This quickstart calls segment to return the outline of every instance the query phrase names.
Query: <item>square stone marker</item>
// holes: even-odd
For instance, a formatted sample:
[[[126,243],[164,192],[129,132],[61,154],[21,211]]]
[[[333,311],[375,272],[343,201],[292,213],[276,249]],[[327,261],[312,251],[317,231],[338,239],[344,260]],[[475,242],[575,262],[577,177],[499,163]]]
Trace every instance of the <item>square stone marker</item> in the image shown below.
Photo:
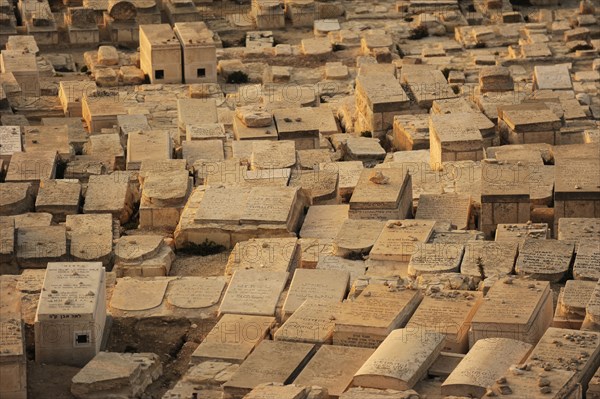
[[[424,334],[407,329],[393,330],[372,355],[355,374],[352,385],[371,388],[385,389],[406,390],[413,388],[416,383],[426,376],[428,370],[440,353],[444,343],[444,335],[430,332]]]
[[[423,219],[441,221],[450,221],[455,229],[465,230],[469,227],[472,209],[472,200],[470,195],[466,194],[456,194],[451,193],[447,194],[422,194],[419,198],[415,219]]]
[[[418,244],[416,251],[412,255],[408,264],[408,274],[412,276],[419,276],[423,274],[448,273],[458,272],[464,251],[464,245],[455,243],[438,243],[434,244]]]
[[[274,316],[277,304],[288,279],[289,273],[285,272],[277,272],[253,270],[239,270],[234,273],[219,309],[219,314],[224,314],[228,313],[267,316]]]
[[[229,256],[225,271],[225,275],[231,275],[240,270],[251,270],[281,272],[292,272],[298,264],[300,260],[300,245],[295,237],[287,238],[257,238],[237,243]]]
[[[78,213],[81,197],[81,185],[78,179],[65,179],[51,180],[45,179],[40,181],[40,186],[35,204],[36,212],[47,212],[53,214],[55,222],[61,222],[65,220],[67,214],[74,214]]]
[[[336,318],[340,311],[342,304],[337,302],[321,302],[313,300],[305,300],[298,308],[275,333],[273,337],[276,340],[295,342],[302,342],[320,344],[331,344],[333,335]]]
[[[575,279],[583,279],[597,281],[600,277],[600,243],[597,239],[593,240],[586,239],[579,242],[573,268],[573,274]]]
[[[552,321],[553,313],[552,297],[549,282],[510,278],[501,278],[491,287],[471,322],[471,329],[469,333],[469,341],[471,346],[481,338],[511,338],[534,344],[539,340]]]
[[[242,397],[257,386],[263,383],[275,383],[288,384],[292,382],[299,372],[313,355],[315,350],[315,346],[311,344],[286,342],[282,341],[271,341],[263,340],[241,365],[237,371],[223,386],[224,393],[236,397]]]
[[[303,238],[309,238],[334,239],[337,235],[343,222],[348,218],[348,211],[349,207],[346,203],[341,205],[316,205],[310,206],[304,220],[299,236]]]
[[[481,259],[483,269],[486,277],[494,275],[501,277],[512,273],[516,259],[518,246],[516,242],[496,242],[480,240],[469,240],[465,246],[465,252],[461,262],[460,270],[461,274],[476,277],[481,277],[481,273],[478,265],[478,259]]]
[[[564,287],[562,290],[559,303],[556,307],[560,307],[561,311],[569,315],[575,315],[585,317],[586,313],[586,308],[597,284],[595,281],[571,280],[567,280]]]
[[[205,337],[192,355],[191,360],[191,364],[197,364],[205,361],[216,360],[237,364],[242,363],[253,350],[264,338],[268,336],[270,330],[275,323],[275,317],[245,315],[225,314],[221,318],[211,331]]]
[[[560,64],[558,65],[536,65],[534,68],[534,80],[537,90],[571,90],[573,87],[569,69],[567,64]]]
[[[253,187],[249,194],[240,224],[277,224],[282,223],[288,225],[292,222],[291,218],[295,207],[298,201],[298,194],[300,189],[296,187]]]
[[[365,254],[369,252],[379,236],[383,229],[385,222],[380,220],[358,219],[348,219],[343,222],[337,235],[334,240],[335,254],[339,256],[343,256],[351,254],[361,253]]]
[[[327,345],[323,345],[317,352],[294,381],[294,383],[303,386],[319,386],[327,389],[328,393],[331,398],[337,398],[349,387],[355,374],[373,353],[375,349],[367,348],[359,348]]]
[[[546,240],[526,239],[520,246],[515,268],[517,274],[528,275],[532,278],[538,280],[545,280],[553,282],[557,282],[561,280],[568,271],[573,257],[574,245],[573,243],[555,240]]]
[[[408,171],[399,168],[379,169],[378,170],[370,169],[363,170],[350,200],[350,212],[352,218],[353,211],[356,211],[356,215],[362,215],[365,217],[389,219],[408,217],[412,216],[412,192],[411,179]],[[401,215],[404,196],[410,198],[411,206],[410,215]]]
[[[410,319],[405,328],[415,331],[429,331],[441,333],[445,335],[445,341],[442,350],[446,352],[461,353],[467,353],[469,349],[468,342],[468,331],[473,317],[482,301],[482,292],[454,291],[445,292],[443,291],[439,293],[425,296],[417,309]]]
[[[350,275],[348,271],[334,270],[298,269],[294,273],[287,296],[283,306],[283,313],[284,317],[288,317],[297,310],[300,305],[306,300],[312,300],[320,303],[335,302],[340,302],[345,298],[349,284]]]
[[[386,223],[369,254],[369,259],[387,261],[393,261],[408,262],[411,256],[418,248],[418,243],[426,243],[431,237],[436,220],[389,220]]]
[[[336,319],[333,340],[334,345],[376,348],[391,331],[404,325],[416,309],[422,298],[418,291],[409,290],[391,291],[388,286],[371,284],[353,301],[348,300],[343,303],[340,313]]]
[[[113,219],[111,214],[101,214],[67,215],[66,219],[67,237],[70,242],[70,254],[74,259],[84,261],[102,261],[105,266],[108,264],[112,257],[113,243]]]
[[[251,188],[234,187],[230,188],[224,187],[208,187],[205,192],[195,216],[195,221],[199,223],[212,223],[239,224],[250,193]]]

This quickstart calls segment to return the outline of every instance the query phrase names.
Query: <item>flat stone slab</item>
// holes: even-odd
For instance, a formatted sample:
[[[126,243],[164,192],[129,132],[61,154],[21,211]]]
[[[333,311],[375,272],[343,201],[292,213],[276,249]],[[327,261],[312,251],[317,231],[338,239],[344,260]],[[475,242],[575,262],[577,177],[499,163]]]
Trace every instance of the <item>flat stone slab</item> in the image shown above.
[[[515,267],[517,274],[528,275],[537,280],[546,280],[556,282],[562,279],[564,275],[568,272],[573,255],[574,245],[571,243],[555,240],[540,240],[530,239],[524,241],[520,247],[518,256]]]
[[[139,311],[152,309],[158,307],[162,302],[170,279],[145,280],[127,277],[120,280],[116,286],[112,296],[110,306],[125,311]]]
[[[219,314],[225,314],[229,313],[268,316],[274,316],[278,301],[287,281],[289,273],[285,272],[277,272],[253,270],[239,270],[234,273],[219,309]]]
[[[167,296],[167,302],[179,308],[192,309],[208,308],[219,303],[223,291],[227,283],[226,277],[181,277],[183,278],[171,281],[169,294]]]

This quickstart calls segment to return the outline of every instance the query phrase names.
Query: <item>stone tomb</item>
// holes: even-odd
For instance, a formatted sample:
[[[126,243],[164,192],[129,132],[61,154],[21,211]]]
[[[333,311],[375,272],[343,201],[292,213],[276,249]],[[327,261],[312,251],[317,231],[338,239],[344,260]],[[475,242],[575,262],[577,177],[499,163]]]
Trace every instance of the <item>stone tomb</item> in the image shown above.
[[[337,204],[337,187],[338,177],[337,173],[325,173],[315,170],[307,170],[293,169],[290,177],[289,186],[301,188],[303,193],[309,201],[309,205],[318,204],[324,205],[327,204]]]
[[[446,352],[461,353],[467,353],[469,349],[468,340],[468,332],[470,327],[470,323],[479,306],[483,300],[481,292],[455,291],[444,291],[425,296],[423,300],[407,324],[405,329],[424,334],[427,332],[435,332],[446,335],[442,350]]]
[[[590,240],[586,239],[579,242],[573,268],[573,275],[575,279],[593,280],[594,281],[600,279],[600,244],[597,239],[595,240]]]
[[[182,318],[206,322],[217,322],[217,310],[227,282],[224,277],[190,277],[157,277],[135,278],[129,277],[117,278],[110,301],[109,308],[118,329],[123,328],[133,320],[139,320],[152,317],[173,319]],[[130,339],[139,339],[144,351],[148,350],[158,343],[151,340],[142,345],[144,338],[136,335],[142,332],[135,332]],[[157,334],[157,340],[163,343],[165,337],[159,338],[165,331],[160,327],[148,334]],[[115,337],[115,346],[131,344],[129,341],[121,342]]]
[[[339,256],[350,257],[359,254],[368,254],[384,228],[385,222],[381,220],[357,219],[346,219],[341,226],[337,235],[333,241],[335,251],[335,255]]]
[[[459,271],[460,266],[464,251],[464,245],[457,243],[437,243],[429,244],[418,244],[416,250],[412,255],[408,264],[407,271],[409,276],[419,276],[425,274],[450,273]]]
[[[262,340],[268,336],[271,329],[275,323],[275,317],[228,314],[225,314],[203,340],[193,353],[191,359],[191,364],[198,364],[205,361],[216,360],[238,364],[243,362],[247,357]]]
[[[319,165],[319,170],[325,173],[337,173],[338,177],[337,193],[339,201],[346,203],[349,201],[358,182],[362,171],[364,168],[362,161],[345,161],[343,162],[330,162],[323,164],[323,163]]]
[[[586,316],[584,322],[582,326],[582,330],[600,331],[600,283],[598,283],[591,296],[589,301],[586,306]]]
[[[342,205],[316,205],[310,206],[306,215],[300,231],[299,236],[303,238],[311,238],[334,239],[337,235],[343,222],[348,218],[348,214],[349,206],[344,204]]]
[[[588,383],[596,370],[600,365],[600,332],[582,331],[550,327],[545,332],[533,349],[526,362],[531,365],[543,368],[549,365],[552,369],[557,370],[574,371],[575,374],[571,384],[581,383],[585,392]]]
[[[346,271],[350,273],[350,283],[361,277],[365,274],[367,265],[366,267],[365,261],[361,260],[357,260],[345,259],[340,257],[334,256],[322,255],[316,264],[315,268],[321,270],[339,270]]]
[[[36,151],[34,152],[17,152],[12,155],[5,177],[5,182],[31,182],[36,194],[39,187],[39,184],[42,179],[54,179],[56,174],[56,167],[58,156],[57,151]]]
[[[37,363],[54,364],[58,363],[81,367],[91,360],[100,350],[106,318],[106,300],[105,271],[100,262],[60,263],[51,263],[47,265],[46,273],[35,318],[35,358]],[[57,335],[57,331],[63,332]]]
[[[510,389],[511,396],[522,398],[536,398],[561,399],[575,399],[582,398],[581,387],[573,384],[573,380],[574,372],[560,369],[553,369],[547,372],[544,368],[536,366],[531,366],[516,372],[510,372],[515,369],[512,366],[506,373],[506,378],[498,379],[501,384],[497,382],[490,387],[496,396]],[[550,385],[540,386],[548,383],[550,380]]]
[[[79,181],[74,179],[67,179],[51,180],[45,179],[40,182],[40,186],[35,206],[37,212],[45,212],[53,214],[53,221],[57,223],[64,222],[68,214],[77,214],[79,210],[81,199],[81,186]]]
[[[298,150],[319,149],[320,145],[319,132],[319,121],[312,112],[313,108],[294,108],[290,109],[278,109],[274,111],[274,119],[276,124],[279,140],[290,140],[295,142],[296,148]]]
[[[35,194],[34,189],[31,183],[2,183],[0,186],[0,215],[7,216],[12,215],[16,215],[28,212],[34,209]]]
[[[78,398],[90,398],[120,396],[136,397],[142,395],[148,386],[162,375],[162,365],[158,356],[153,353],[128,353],[100,352],[72,378],[71,393]]]
[[[362,387],[384,389],[406,390],[410,389],[419,381],[426,376],[428,370],[440,353],[444,342],[444,335],[437,333],[430,332],[423,334],[406,329],[398,329],[391,332],[372,355],[355,374],[352,385]]]
[[[494,239],[497,242],[510,242],[521,243],[528,239],[533,239],[544,240],[550,238],[550,230],[547,223],[532,223],[528,221],[527,223],[516,223],[498,224]]]
[[[280,296],[286,284],[289,273],[285,272],[279,272],[252,270],[239,270],[234,273],[219,309],[219,314],[240,314],[266,316],[274,316]]]
[[[293,167],[296,163],[296,145],[295,141],[288,140],[280,141],[261,140],[252,142],[252,151],[250,161],[250,166],[252,170],[267,169],[280,169]]]
[[[545,282],[520,279],[513,279],[508,277],[496,281],[487,294],[486,299],[481,305],[472,320],[469,335],[469,343],[471,347],[480,339],[487,338],[510,338],[534,344],[538,341],[552,321],[553,305],[549,282]]]
[[[116,172],[111,175],[96,175],[90,176],[85,198],[85,202],[83,208],[83,212],[88,214],[95,213],[110,213],[122,223],[126,223],[129,219],[133,212],[134,199],[129,180],[129,174]]]
[[[151,277],[164,276],[168,275],[175,256],[170,246],[165,243],[162,235],[133,235],[131,236],[124,236],[116,241],[114,252],[115,256],[115,264],[114,271],[118,277]]]
[[[235,374],[223,385],[224,398],[240,399],[258,385],[269,382],[285,384],[291,383],[313,355],[315,351],[315,346],[310,344],[263,340],[242,364]]]
[[[140,228],[147,228],[160,227],[167,228],[174,230],[179,222],[180,216],[193,185],[193,178],[190,178],[188,170],[171,170],[173,171],[155,172],[150,172],[145,176],[142,192],[139,214],[139,224]]]
[[[460,270],[462,274],[481,278],[483,273],[485,277],[496,276],[503,277],[512,273],[516,259],[518,245],[514,242],[493,242],[481,240],[470,240],[465,245],[465,253],[461,262]]]
[[[406,266],[410,260],[411,256],[418,248],[418,244],[428,242],[431,236],[435,222],[434,220],[388,220],[372,248],[369,254],[369,260],[384,262],[387,265],[394,265],[399,262]]]
[[[412,217],[412,188],[411,177],[406,170],[400,169],[393,168],[382,170],[367,169],[362,171],[358,182],[350,200],[349,218],[353,219],[381,219],[385,220],[394,219],[408,219]]]
[[[21,299],[19,295],[15,295],[15,280],[13,277],[3,276],[0,279],[0,327],[3,334],[0,334],[0,345],[2,348],[0,355],[0,380],[3,382],[0,385],[0,397],[10,399],[27,399],[27,369],[25,347],[25,338],[23,332],[23,325],[21,309]]]
[[[440,221],[450,221],[454,229],[467,230],[471,224],[472,202],[471,196],[467,194],[449,193],[440,195],[434,194],[421,194],[419,198],[415,219],[424,219]]]
[[[556,234],[559,241],[560,240],[571,241],[576,242],[580,240],[600,240],[600,218],[560,218],[558,222],[558,229]],[[576,246],[576,252],[578,252],[578,246]]]
[[[274,340],[320,344],[331,344],[333,340],[333,336],[336,319],[341,309],[342,304],[338,302],[313,300],[310,299],[303,302],[287,319],[282,326],[277,329],[273,336]]]
[[[58,262],[66,260],[68,255],[67,251],[66,230],[64,225],[49,226],[49,225],[38,226],[34,226],[20,227],[16,226],[16,256],[18,264],[22,268],[42,268],[46,267],[47,262]]]
[[[283,317],[286,318],[296,311],[305,300],[310,300],[317,303],[340,302],[345,298],[348,289],[350,276],[349,272],[340,270],[297,269],[294,273],[287,296],[283,306]]]
[[[502,377],[510,366],[521,363],[532,349],[532,345],[521,341],[505,338],[480,339],[475,344],[443,383],[441,389],[442,395],[448,396],[481,398],[486,395],[487,388],[493,385],[495,381]]]
[[[519,251],[519,255],[516,262],[515,271],[521,275],[528,275],[532,278],[538,280],[545,280],[553,282],[557,282],[561,280],[568,271],[573,257],[573,243],[554,240],[546,240],[526,239],[520,246]]]
[[[298,241],[294,236],[287,238],[257,238],[237,243],[229,256],[225,271],[225,276],[230,276],[239,270],[251,270],[281,272],[288,272],[292,273],[298,267],[300,260],[300,247]]]
[[[500,107],[498,111],[498,129],[502,139],[510,144],[546,143],[551,145],[558,144],[557,140],[557,136],[562,124],[560,118],[544,103],[531,102],[530,103],[515,105],[508,105]]]
[[[143,161],[160,161],[172,158],[172,141],[170,136],[167,131],[161,130],[150,130],[148,131],[140,131],[131,133],[127,137],[127,170],[139,170]]]
[[[554,327],[565,328],[580,329],[586,315],[586,307],[593,294],[593,292],[597,283],[594,281],[572,280],[568,280],[560,290],[557,304],[552,325]]]
[[[95,261],[102,262],[103,266],[108,266],[112,262],[113,236],[113,219],[111,214],[106,213],[102,214],[66,215],[66,224],[67,239],[70,245],[70,255],[73,260],[90,262]]]
[[[0,147],[0,160],[1,160],[8,164],[11,158],[14,153],[22,152],[23,148],[22,143],[21,131],[19,126],[0,126],[0,141],[2,145]]]
[[[351,385],[354,375],[369,358],[373,353],[375,349],[367,348],[359,348],[328,345],[323,345],[312,358],[294,381],[294,383],[303,386],[317,386],[326,388],[330,398],[337,398]]]
[[[345,301],[335,321],[333,340],[334,345],[375,348],[386,338],[391,331],[404,325],[415,311],[422,298],[418,291],[406,290],[395,291],[390,289],[386,286],[370,284],[356,299]]]
[[[443,170],[442,163],[452,161],[464,161],[466,160],[479,161],[484,158],[483,153],[483,138],[481,132],[478,128],[465,123],[473,118],[471,113],[455,113],[449,114],[431,115],[429,125],[430,151],[430,165],[433,170]]]

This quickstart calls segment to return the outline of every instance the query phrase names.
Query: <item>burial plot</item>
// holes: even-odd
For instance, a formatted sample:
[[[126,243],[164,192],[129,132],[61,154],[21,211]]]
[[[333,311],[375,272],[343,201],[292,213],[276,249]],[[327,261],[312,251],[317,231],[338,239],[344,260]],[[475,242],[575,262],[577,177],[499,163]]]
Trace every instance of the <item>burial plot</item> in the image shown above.
[[[471,196],[466,194],[444,194],[440,195],[432,194],[422,194],[419,198],[415,219],[424,219],[440,221],[448,221],[452,223],[454,229],[463,230],[468,229],[471,223],[472,203]]]
[[[417,250],[419,243],[426,243],[431,236],[434,226],[436,222],[432,220],[389,220],[379,235],[372,248],[369,254],[369,259],[379,261],[400,262],[407,264],[410,260],[411,255]]]
[[[471,293],[466,291],[442,291],[441,293],[426,295],[409,321],[405,328],[410,331],[423,333],[428,332],[434,332],[443,334],[445,338],[442,350],[446,352],[461,353],[467,353],[469,349],[468,340],[468,332],[470,327],[470,323],[479,306],[482,301],[482,297],[481,293],[475,292]]]
[[[500,277],[511,274],[513,270],[517,254],[518,245],[514,242],[493,242],[481,240],[470,240],[465,245],[465,253],[461,262],[460,270],[462,274],[474,277],[489,277],[494,275]]]
[[[317,303],[340,302],[345,298],[348,289],[350,276],[349,272],[338,270],[297,269],[291,282],[287,296],[283,306],[283,317],[286,318],[296,311],[305,300],[310,300]]]
[[[191,364],[198,364],[205,361],[216,360],[238,364],[243,362],[259,343],[269,335],[270,330],[275,324],[275,317],[227,314],[222,316],[220,320],[201,342],[192,355],[191,360]]]
[[[372,355],[355,374],[352,385],[362,387],[384,389],[409,390],[419,381],[426,376],[428,369],[440,353],[443,345],[444,338],[442,334],[428,332],[423,334],[413,332],[407,329],[398,329],[391,332]]]
[[[19,152],[13,154],[5,176],[5,182],[28,182],[32,184],[35,193],[37,193],[41,179],[54,179],[56,174],[57,155],[56,151],[37,151],[35,152]]]
[[[104,266],[108,266],[112,259],[113,239],[113,219],[111,214],[88,214],[86,215],[67,215],[66,219],[67,237],[70,244],[70,254],[73,259],[79,261],[97,261],[102,262]]]
[[[545,332],[530,354],[526,362],[532,366],[557,370],[573,371],[575,374],[572,383],[581,383],[585,391],[588,383],[596,370],[600,364],[600,332],[582,331],[550,327]]]
[[[111,175],[104,175],[90,176],[85,198],[85,202],[83,208],[83,212],[88,214],[97,213],[110,213],[123,224],[128,221],[133,212],[133,196],[129,181],[129,175],[125,174],[115,173]]]
[[[0,216],[0,274],[18,274],[19,270],[16,262],[15,245],[15,227],[14,218],[4,216]]]
[[[521,245],[519,249],[519,255],[516,262],[515,271],[521,275],[527,275],[536,280],[545,280],[553,282],[559,282],[565,275],[569,269],[573,255],[573,244],[571,243],[554,240],[546,240],[526,239]]]
[[[273,336],[274,340],[320,344],[331,344],[336,320],[337,316],[341,309],[342,304],[338,302],[322,302],[309,299],[303,302],[287,319],[282,326],[277,329]]]
[[[280,296],[286,284],[289,274],[286,272],[280,272],[249,270],[239,270],[234,273],[219,309],[219,314],[240,314],[266,316],[274,316]]]
[[[358,254],[367,254],[377,240],[384,226],[385,222],[380,220],[358,219],[347,219],[342,224],[338,233],[333,242],[336,255],[348,257]]]
[[[348,300],[343,303],[340,313],[336,318],[333,339],[333,344],[336,345],[375,348],[386,338],[391,331],[404,325],[416,309],[422,298],[418,291],[406,290],[394,291],[383,285],[375,285],[371,284],[354,300]]]
[[[69,142],[68,127],[65,123],[64,125],[52,126],[24,126],[23,144],[25,151],[30,153],[37,152],[46,152],[50,150],[56,150],[61,160],[65,161],[69,160],[74,153],[74,151]]]
[[[170,246],[165,243],[162,235],[135,235],[122,237],[116,241],[114,252],[115,256],[115,264],[114,271],[118,277],[151,277],[164,276],[168,275],[175,256]]]
[[[309,207],[300,231],[299,236],[303,238],[311,238],[334,239],[337,235],[340,229],[341,224],[348,218],[348,205],[315,205]]]
[[[573,268],[573,275],[575,279],[590,280],[596,280],[600,279],[600,243],[596,240],[586,240],[579,241],[577,248],[577,252]]]
[[[274,111],[274,118],[277,128],[279,140],[289,140],[294,141],[298,150],[319,149],[319,121],[313,113],[314,108],[293,108],[291,109],[278,109]]]
[[[186,141],[219,140],[225,142],[227,137],[224,125],[221,123],[206,123],[204,124],[194,124],[186,126]]]
[[[16,255],[18,264],[22,268],[42,268],[46,267],[47,262],[53,262],[66,260],[68,254],[67,252],[66,231],[65,226],[34,226],[18,228],[16,238]]]
[[[63,263],[52,263],[48,264],[35,319],[35,358],[37,363],[54,364],[59,363],[81,367],[89,361],[100,351],[106,316],[106,298],[105,271],[100,262]],[[68,334],[55,335],[56,330],[72,332]]]
[[[0,126],[0,159],[8,164],[11,158],[14,153],[18,153],[23,151],[22,141],[21,130],[19,126]]]
[[[337,398],[349,387],[352,382],[354,375],[369,358],[373,354],[374,350],[369,348],[358,348],[327,345],[323,345],[312,358],[294,381],[294,383],[303,386],[317,386],[326,388],[330,398]]]
[[[411,177],[405,169],[393,169],[377,170],[371,169],[362,171],[358,182],[350,200],[349,218],[353,219],[381,219],[385,220],[394,219],[403,219],[412,217],[412,188]]]
[[[81,198],[81,186],[78,180],[71,179],[49,180],[44,179],[40,183],[40,187],[36,201],[35,207],[37,212],[47,212],[53,214],[53,221],[57,223],[65,221],[68,214],[78,214]]]
[[[423,274],[430,274],[443,273],[458,272],[464,251],[464,245],[451,243],[441,244],[418,244],[416,250],[411,256],[407,269],[408,275],[413,276],[419,276]]]
[[[281,272],[293,272],[300,262],[300,247],[296,238],[291,237],[289,238],[264,238],[252,239],[237,243],[230,255],[225,270],[225,275],[232,275],[239,270],[251,270]]]
[[[533,77],[534,85],[537,90],[570,90],[573,88],[569,70],[567,64],[559,64],[557,65],[536,65],[534,68],[534,73]]]
[[[586,396],[587,399],[596,399],[600,398],[600,368],[599,368],[590,382]]]
[[[394,117],[394,125],[393,127],[395,148],[401,151],[409,151],[429,149],[430,144],[429,135],[429,116],[426,114],[418,114],[416,115],[398,115]]]
[[[519,144],[546,143],[552,145],[557,144],[557,134],[561,127],[562,123],[560,118],[544,103],[531,103],[502,106],[498,108],[498,128],[501,138],[510,144]]]
[[[463,359],[443,383],[441,389],[442,395],[461,397],[484,397],[488,388],[504,375],[509,367],[522,362],[532,349],[532,345],[518,340],[503,338],[492,338],[490,339],[482,339],[476,342]]]
[[[154,172],[148,173],[144,181],[139,212],[139,224],[140,228],[147,228],[160,227],[172,229],[174,230],[179,221],[181,212],[184,206],[192,187],[193,179],[189,175],[188,170],[174,170],[176,171]]]
[[[314,354],[315,348],[313,344],[296,343],[277,341],[265,341],[261,342],[242,364],[235,374],[223,385],[223,389],[225,397],[236,398],[240,398],[247,394],[254,388],[262,383],[266,383],[270,382],[275,383],[287,384],[291,383],[308,361]]]
[[[535,366],[530,366],[522,370],[516,371],[511,374],[508,369],[505,378],[501,378],[494,384],[490,388],[494,394],[500,395],[504,392],[509,392],[512,396],[522,398],[576,399],[581,397],[581,387],[574,386],[573,381],[574,371],[554,369],[548,372],[543,368]],[[511,366],[511,370],[516,369]]]
[[[251,170],[266,169],[277,169],[293,167],[296,163],[296,149],[294,141],[254,141],[252,144],[252,153],[250,161]]]
[[[550,290],[550,282],[507,278],[497,280],[487,293],[486,299],[480,306],[471,323],[471,329],[469,333],[469,343],[471,347],[480,339],[489,338],[510,338],[533,344],[537,342],[551,323],[553,310],[552,296]]]

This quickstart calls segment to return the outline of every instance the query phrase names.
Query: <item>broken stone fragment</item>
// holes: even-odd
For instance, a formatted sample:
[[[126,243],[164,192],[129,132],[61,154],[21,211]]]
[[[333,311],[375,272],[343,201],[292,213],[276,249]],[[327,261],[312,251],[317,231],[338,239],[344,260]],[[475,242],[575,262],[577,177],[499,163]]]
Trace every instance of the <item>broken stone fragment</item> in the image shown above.
[[[384,175],[381,171],[373,171],[371,176],[369,180],[374,183],[377,184],[383,185],[388,184],[390,183],[390,179]]]
[[[272,114],[259,107],[253,106],[244,106],[236,109],[236,116],[248,127],[254,128],[262,127],[266,127],[271,126],[272,122]]]

